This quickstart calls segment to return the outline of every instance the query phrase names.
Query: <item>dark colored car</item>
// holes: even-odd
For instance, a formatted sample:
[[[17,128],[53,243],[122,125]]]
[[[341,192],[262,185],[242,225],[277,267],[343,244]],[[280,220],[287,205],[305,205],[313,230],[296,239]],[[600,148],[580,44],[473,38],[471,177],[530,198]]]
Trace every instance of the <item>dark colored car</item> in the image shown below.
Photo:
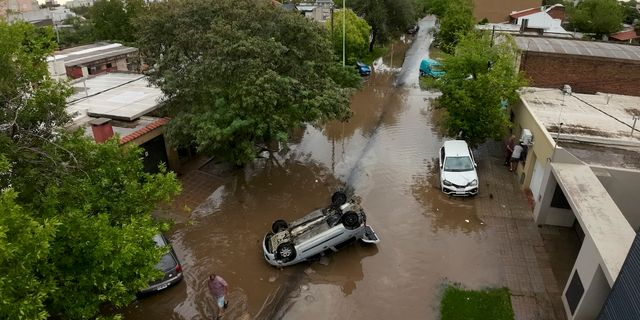
[[[149,287],[142,290],[137,294],[144,295],[163,290],[181,281],[183,277],[182,271],[182,267],[177,257],[173,248],[165,236],[161,234],[154,235],[154,241],[158,247],[168,247],[169,250],[156,265],[156,269],[164,272],[164,276],[150,283]]]
[[[412,26],[407,29],[407,33],[410,34],[415,34],[419,31],[419,27],[418,25],[414,25]]]
[[[356,63],[356,68],[360,75],[363,76],[367,76],[371,74],[371,70],[370,66],[366,64],[359,61],[357,62]]]

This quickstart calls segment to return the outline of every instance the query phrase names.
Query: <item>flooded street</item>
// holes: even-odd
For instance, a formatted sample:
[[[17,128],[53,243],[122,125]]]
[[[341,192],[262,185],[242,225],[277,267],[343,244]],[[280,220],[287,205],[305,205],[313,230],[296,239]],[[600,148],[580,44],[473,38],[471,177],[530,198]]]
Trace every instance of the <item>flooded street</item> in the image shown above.
[[[497,240],[489,236],[488,227],[478,215],[476,202],[487,196],[483,194],[471,199],[450,198],[439,191],[437,157],[443,139],[434,123],[430,100],[436,93],[421,90],[418,86],[418,65],[427,54],[431,36],[427,33],[435,20],[425,18],[415,39],[406,39],[395,44],[392,63],[389,56],[374,68],[374,72],[351,100],[353,116],[348,123],[331,122],[323,126],[308,126],[288,148],[273,159],[260,159],[243,170],[223,175],[206,165],[182,178],[186,192],[193,189],[194,195],[184,195],[188,201],[199,204],[175,214],[178,218],[169,235],[183,266],[185,278],[180,284],[156,295],[135,302],[123,311],[125,319],[212,319],[213,303],[207,293],[206,278],[214,272],[224,277],[230,285],[228,319],[381,319],[400,316],[404,319],[433,319],[437,317],[440,291],[445,282],[459,282],[470,288],[504,285]],[[318,261],[280,269],[268,265],[262,254],[261,240],[273,221],[280,218],[291,221],[327,204],[333,191],[345,184],[354,190],[382,241],[375,247],[358,242]]]

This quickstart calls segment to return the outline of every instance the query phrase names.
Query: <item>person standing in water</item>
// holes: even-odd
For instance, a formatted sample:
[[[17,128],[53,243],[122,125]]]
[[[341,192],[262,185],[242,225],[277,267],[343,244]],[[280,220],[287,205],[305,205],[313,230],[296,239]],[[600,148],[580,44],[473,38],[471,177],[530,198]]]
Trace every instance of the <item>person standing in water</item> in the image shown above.
[[[217,310],[215,319],[217,320],[222,318],[225,310],[228,304],[226,300],[226,296],[228,291],[228,285],[226,281],[220,276],[215,274],[210,274],[208,281],[208,286],[210,292],[217,304]]]

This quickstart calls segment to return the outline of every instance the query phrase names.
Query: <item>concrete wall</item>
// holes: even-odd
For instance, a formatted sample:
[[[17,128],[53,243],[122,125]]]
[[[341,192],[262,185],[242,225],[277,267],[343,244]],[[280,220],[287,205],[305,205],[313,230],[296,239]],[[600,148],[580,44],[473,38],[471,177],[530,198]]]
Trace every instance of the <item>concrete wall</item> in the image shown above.
[[[608,59],[604,58],[550,53],[528,52],[522,54],[520,69],[530,81],[529,86],[553,88],[560,88],[565,84],[571,85],[573,92],[586,93],[604,92],[627,95],[637,95],[640,90],[640,81],[629,81],[629,76],[640,74],[640,61]]]
[[[562,301],[564,305],[568,320],[591,320],[596,318],[605,301],[610,289],[613,284],[608,282],[600,265],[602,262],[600,256],[594,243],[588,234],[586,234],[583,243],[570,276],[568,280],[572,278],[575,272],[577,272],[581,280],[584,289],[584,293],[573,315],[572,316],[565,296],[569,285],[569,280],[565,285],[562,296]]]
[[[551,169],[551,166],[547,165],[545,169],[544,177],[541,186],[541,201],[536,202],[533,213],[534,219],[538,225],[551,225],[567,227],[572,227],[575,221],[575,216],[572,210],[560,208],[550,207],[556,187],[558,184],[556,179]]]
[[[640,171],[634,170],[612,168],[600,167],[591,167],[598,178],[631,226],[637,233],[640,229],[640,197],[638,197],[638,190],[640,190]]]
[[[525,102],[521,100],[510,108],[515,116],[513,120],[514,124],[513,133],[519,138],[524,128],[529,129],[533,137],[533,145],[529,147],[527,158],[526,162],[519,165],[517,171],[519,176],[524,173],[524,177],[522,184],[522,188],[528,188],[530,184],[533,171],[536,160],[546,164],[551,157],[555,142],[545,129],[530,111]]]
[[[558,183],[552,171],[551,166],[546,164],[540,192],[541,200],[536,202],[534,209],[534,219],[538,225],[551,225],[568,227],[572,227],[575,220],[575,216],[572,210],[552,207],[550,205],[552,201],[555,190]],[[580,160],[567,151],[560,147],[558,147],[552,154],[550,161],[562,163],[579,164],[583,164]]]

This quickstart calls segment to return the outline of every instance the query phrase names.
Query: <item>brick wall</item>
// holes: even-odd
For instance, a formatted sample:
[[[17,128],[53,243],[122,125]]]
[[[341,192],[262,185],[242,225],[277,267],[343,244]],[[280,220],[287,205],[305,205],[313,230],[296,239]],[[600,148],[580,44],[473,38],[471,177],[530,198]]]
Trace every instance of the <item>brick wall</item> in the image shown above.
[[[640,96],[640,61],[622,60],[593,57],[533,52],[523,52],[520,63],[520,69],[529,80],[529,85],[537,87],[560,88],[565,84],[571,85],[573,92],[586,93],[601,92],[636,96]]]

